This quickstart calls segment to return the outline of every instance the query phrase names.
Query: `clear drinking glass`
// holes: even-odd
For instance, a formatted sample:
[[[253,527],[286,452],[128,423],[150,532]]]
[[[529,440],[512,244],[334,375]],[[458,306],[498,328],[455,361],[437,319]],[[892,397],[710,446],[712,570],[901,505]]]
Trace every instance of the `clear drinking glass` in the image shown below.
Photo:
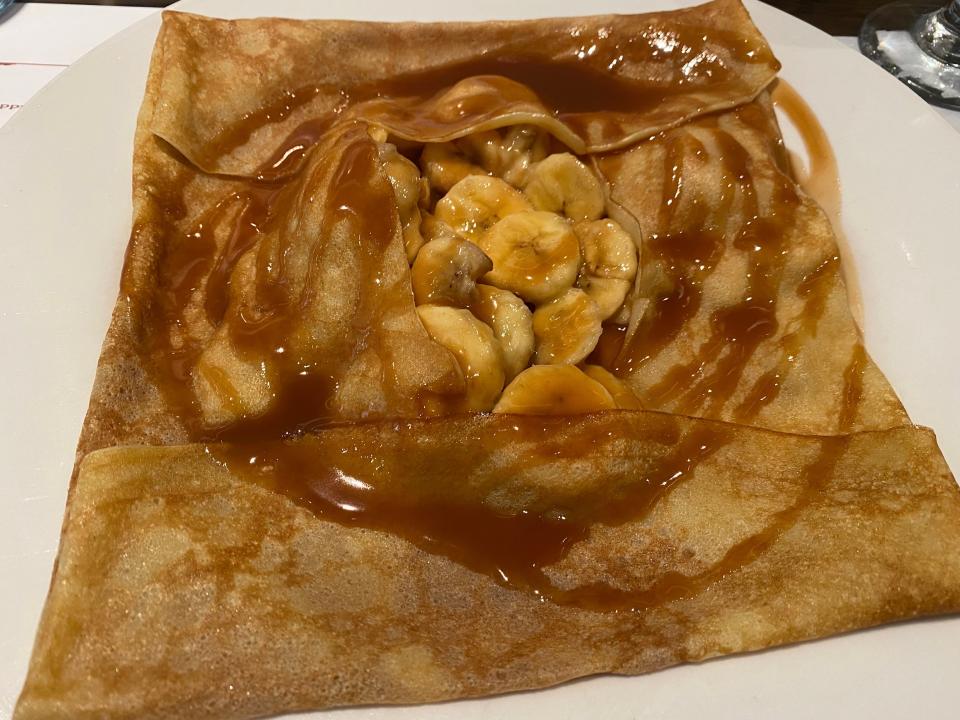
[[[893,74],[929,102],[951,108],[960,109],[960,0],[952,0],[948,5],[941,7],[927,3],[897,2],[882,6],[867,17],[860,31],[859,44],[862,53]]]

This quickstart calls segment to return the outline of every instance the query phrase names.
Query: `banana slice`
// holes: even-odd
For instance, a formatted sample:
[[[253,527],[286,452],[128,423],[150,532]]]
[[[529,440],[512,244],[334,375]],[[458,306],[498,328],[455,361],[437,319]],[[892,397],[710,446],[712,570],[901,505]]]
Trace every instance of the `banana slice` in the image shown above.
[[[411,279],[416,305],[434,304],[461,307],[467,307],[478,298],[476,281],[493,267],[492,262],[479,247],[468,241],[455,237],[434,239],[422,247],[413,264],[411,271]]]
[[[367,128],[367,132],[370,138],[375,142],[379,144],[386,143],[388,138],[388,131],[382,125],[370,124],[368,123]]]
[[[602,332],[600,313],[596,303],[581,289],[571,288],[558,297],[538,307],[533,314],[533,326],[536,343],[535,363],[540,364],[577,364],[584,360],[595,348]]]
[[[470,175],[487,175],[486,171],[466,158],[454,144],[448,143],[426,143],[420,156],[420,167],[431,186],[441,192],[446,193],[461,180]]]
[[[619,409],[639,410],[644,409],[638,397],[628,385],[601,366],[595,365],[584,365],[582,369],[587,376],[604,386],[610,394]]]
[[[617,404],[604,386],[589,377],[576,367],[567,365],[541,365],[530,367],[518,375],[506,388],[493,409],[494,413],[504,413],[534,415],[573,415],[615,409]]]
[[[466,384],[466,393],[463,410],[482,411],[490,410],[496,402],[504,386],[504,372],[500,348],[491,328],[476,318],[467,310],[435,305],[423,305],[416,308],[419,317],[430,336],[453,353],[463,373]]]
[[[459,237],[446,223],[439,220],[433,215],[427,212],[421,211],[422,218],[420,228],[421,234],[426,242],[430,242],[437,239],[454,239]]]
[[[475,131],[452,142],[459,149],[464,156],[473,160],[488,174],[499,175],[500,166],[501,138],[499,132],[495,130]]]
[[[401,215],[407,214],[416,207],[420,196],[420,172],[416,165],[410,160],[399,153],[394,145],[389,143],[384,143],[378,146],[380,162],[390,181],[396,195]]]
[[[516,186],[521,187],[525,184],[529,176],[531,167],[548,156],[548,151],[550,136],[538,128],[528,125],[526,126],[513,126],[507,133],[503,141],[501,154],[502,164],[501,176],[508,182]]]
[[[574,229],[580,242],[584,261],[583,272],[589,275],[602,278],[620,279],[632,282],[636,274],[638,265],[637,248],[632,237],[613,219],[605,218],[600,220],[576,223]]]
[[[517,190],[501,179],[484,175],[471,175],[459,181],[436,205],[435,214],[438,219],[448,224],[455,232],[476,243],[476,238],[500,220],[512,214],[532,210],[531,206],[525,197]]]
[[[455,142],[462,148],[467,156],[475,159],[487,172],[503,179],[511,185],[520,186],[525,182],[532,164],[541,160],[547,156],[549,137],[545,132],[532,125],[516,125],[506,129],[505,133],[495,130],[473,133]]]
[[[479,284],[476,288],[477,299],[470,305],[470,309],[476,317],[491,327],[501,347],[507,383],[527,366],[534,349],[534,337],[531,311],[521,299],[511,292],[487,285]]]
[[[420,232],[416,222],[412,222],[402,227],[402,235],[406,257],[407,257],[408,263],[412,264],[425,242]]]
[[[637,248],[631,236],[616,222],[608,218],[599,220],[576,223],[574,229],[579,241],[583,260],[577,284],[598,304],[603,320],[609,318],[620,309],[633,284],[637,271]]]
[[[382,143],[378,147],[380,161],[396,195],[403,239],[408,262],[412,263],[425,241],[420,231],[421,216],[419,206],[423,190],[422,179],[418,168],[414,163],[399,153],[394,145],[389,143]]]
[[[603,192],[600,183],[589,168],[569,153],[558,153],[549,156],[531,167],[524,190],[525,193],[536,209],[565,214],[569,218],[575,221],[595,220],[603,215],[605,205]]]
[[[577,285],[587,293],[596,303],[600,312],[601,320],[605,320],[615,314],[623,305],[624,301],[632,286],[629,281],[588,276],[582,274],[578,280]]]
[[[484,278],[486,282],[515,293],[525,300],[536,303],[547,301],[573,286],[576,279],[580,263],[579,243],[568,223],[552,212],[529,211],[507,216],[475,240],[493,262],[493,270]]]

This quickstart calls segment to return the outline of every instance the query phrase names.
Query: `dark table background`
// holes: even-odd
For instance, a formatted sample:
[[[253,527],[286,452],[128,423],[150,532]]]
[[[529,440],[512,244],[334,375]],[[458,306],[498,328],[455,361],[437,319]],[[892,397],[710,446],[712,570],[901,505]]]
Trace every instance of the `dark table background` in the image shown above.
[[[779,8],[833,35],[858,35],[860,25],[867,14],[875,8],[891,0],[763,0],[769,4]],[[57,2],[75,4],[125,5],[161,7],[171,4],[173,0],[30,0],[36,2]],[[265,5],[264,13],[269,13],[269,6]],[[937,0],[932,0],[932,5],[938,5]],[[947,4],[944,0],[940,4]]]

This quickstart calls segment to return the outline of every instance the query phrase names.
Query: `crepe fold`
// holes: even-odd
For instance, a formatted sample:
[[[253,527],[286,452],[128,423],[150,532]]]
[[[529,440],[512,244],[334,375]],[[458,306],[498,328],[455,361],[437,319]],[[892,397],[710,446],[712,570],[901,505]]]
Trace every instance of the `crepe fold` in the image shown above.
[[[374,24],[333,21],[219,20],[166,12],[149,74],[134,147],[134,219],[120,289],[80,441],[57,566],[16,718],[245,717],[343,704],[420,702],[539,687],[599,672],[634,673],[960,607],[960,496],[930,431],[915,427],[865,350],[849,310],[835,237],[827,218],[793,179],[768,93],[779,66],[739,2],[720,1],[674,13],[467,24]],[[451,352],[432,340],[416,316],[397,200],[380,160],[383,134],[401,149],[519,123],[538,126],[592,167],[606,186],[607,211],[635,236],[641,263],[625,322],[609,324],[592,359],[627,382],[648,410],[560,418],[455,414],[466,380]]]
[[[911,427],[828,438],[805,437],[647,412],[626,412],[567,418],[479,416],[405,424],[391,422],[329,430],[295,441],[297,461],[310,464],[313,488],[284,486],[282,465],[269,472],[247,470],[247,448],[202,445],[106,449],[83,462],[57,570],[17,718],[236,718],[344,704],[421,702],[538,687],[597,672],[633,673],[815,637],[915,615],[955,610],[960,604],[960,505],[958,491],[929,431]],[[567,551],[541,570],[524,570],[516,559],[549,552],[508,546],[496,537],[524,532],[521,522],[555,523],[566,517]],[[624,508],[623,499],[646,497],[654,480],[679,462],[678,446],[710,446],[695,470],[652,505]],[[368,507],[352,521],[328,517],[334,496]],[[495,561],[514,584],[496,583],[468,565]],[[484,554],[460,556],[464,532],[486,538]],[[390,508],[389,531],[363,527],[379,505]],[[266,443],[255,450],[267,456],[278,449]],[[603,518],[578,535],[578,525]]]
[[[391,100],[365,106],[402,135],[423,135],[423,122],[408,125],[411,111],[436,121],[425,140],[447,139],[474,126],[486,127],[535,120],[558,130],[577,152],[604,150],[628,144],[698,114],[730,107],[756,95],[780,67],[739,1],[724,0],[695,8],[665,13],[471,23],[370,23],[343,21],[223,21],[180,13],[168,13],[156,47],[155,82],[163,88],[163,102],[153,106],[146,120],[155,131],[207,172],[246,175],[252,173],[298,124],[385,95]],[[476,106],[459,104],[465,96],[494,95],[478,114]],[[590,92],[571,95],[571,86],[592,85]],[[251,128],[250,118],[270,119]]]

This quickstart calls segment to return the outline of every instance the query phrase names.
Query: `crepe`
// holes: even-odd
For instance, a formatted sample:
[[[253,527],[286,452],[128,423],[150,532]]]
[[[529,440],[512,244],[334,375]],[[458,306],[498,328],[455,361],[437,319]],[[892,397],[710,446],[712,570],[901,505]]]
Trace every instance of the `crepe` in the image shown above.
[[[644,234],[639,296],[645,307],[623,338],[613,333],[604,359],[629,378],[646,407],[800,433],[830,433],[897,426],[909,422],[904,409],[880,371],[867,356],[851,313],[842,277],[836,237],[822,209],[793,180],[767,92],[733,111],[696,119],[620,153],[602,155],[598,166],[612,184],[612,197],[637,219]]]
[[[779,64],[739,3],[722,1],[671,13],[512,22],[434,24],[264,20],[224,21],[168,11],[156,45],[134,145],[134,228],[80,443],[57,566],[16,717],[245,717],[346,704],[423,702],[537,687],[599,672],[634,673],[960,607],[960,496],[931,431],[915,427],[865,349],[850,312],[830,222],[793,178],[768,97]],[[400,201],[382,162],[385,136],[401,151],[519,123],[549,133],[552,151],[576,153],[605,184],[605,210],[635,241],[641,267],[621,313],[609,319],[590,362],[612,372],[645,409],[550,417],[461,412],[470,381],[459,358],[418,320]]]
[[[81,468],[55,580],[36,652],[17,717],[243,717],[343,704],[421,702],[543,686],[595,672],[638,673],[681,662],[811,638],[902,617],[955,610],[960,599],[960,510],[956,486],[929,431],[910,427],[831,438],[804,437],[651,413],[607,413],[576,420],[484,416],[397,426],[388,423],[329,430],[297,441],[296,462],[307,463],[318,479],[312,494],[283,483],[287,468],[264,474],[244,470],[244,449],[200,446],[108,449],[88,455]],[[624,498],[650,499],[651,480],[683,463],[677,448],[691,442],[715,444],[691,477],[650,508],[623,508]],[[457,556],[470,534],[483,539],[484,553]],[[335,512],[334,499],[367,505],[367,513]],[[380,514],[391,531],[364,529],[365,519]],[[500,567],[510,583],[490,580],[487,563]],[[531,563],[559,555],[540,575]],[[547,520],[562,508],[566,522]]]

